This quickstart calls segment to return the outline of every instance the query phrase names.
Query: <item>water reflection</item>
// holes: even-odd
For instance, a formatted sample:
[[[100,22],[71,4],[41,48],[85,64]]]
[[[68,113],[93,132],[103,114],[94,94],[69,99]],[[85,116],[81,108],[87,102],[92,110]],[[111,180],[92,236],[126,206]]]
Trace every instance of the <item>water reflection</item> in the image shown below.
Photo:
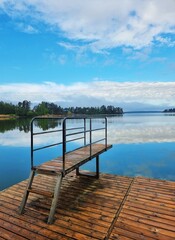
[[[0,133],[2,133],[12,130],[10,131],[17,129],[20,131],[25,131],[23,132],[28,133],[30,130],[30,125],[31,119],[27,118],[20,118],[22,119],[12,120],[1,120],[0,123]],[[51,128],[54,128],[61,124],[61,120],[53,119],[48,120],[46,119],[42,119],[38,121],[35,121],[35,126],[43,130],[47,130]]]
[[[174,123],[175,117],[174,115],[169,116],[162,114],[156,114],[152,115],[126,115],[122,118],[111,118],[110,117],[108,126],[109,136],[109,142],[115,144],[120,144],[143,143],[158,142],[156,143],[169,142],[174,142],[175,140],[175,121]]]
[[[23,147],[29,147],[30,145],[30,119],[19,119],[17,120],[8,120],[0,121],[0,146],[4,146]],[[35,121],[35,123],[34,127],[39,130],[41,129],[45,131],[49,129],[53,129],[59,126],[60,126],[61,122],[62,121],[53,119],[49,121],[45,119],[39,121]],[[44,139],[44,137],[40,135],[40,138],[37,139],[38,143],[39,144],[43,144],[44,142],[49,143],[54,140],[54,136],[51,136],[47,135]]]
[[[1,120],[0,123],[0,133],[4,133],[8,131],[13,131],[11,130],[18,129],[20,131],[29,132],[29,126],[30,120],[28,119],[20,119],[16,120]]]
[[[126,126],[127,125],[123,126],[124,127],[118,126],[116,123],[114,124],[109,125],[109,142],[112,144],[119,144],[124,143],[122,144],[137,143],[144,143],[155,142],[159,143],[164,142],[175,142],[175,126],[159,125],[155,126],[155,125],[146,124],[142,125]]]
[[[113,148],[100,156],[100,171],[103,172],[121,175],[134,176],[142,176],[165,179],[171,180],[175,181],[175,152],[174,148],[175,136],[175,116],[171,115],[167,116],[162,114],[152,115],[129,115],[129,114],[122,117],[108,117],[108,143],[113,144]],[[0,161],[0,190],[1,190],[11,185],[28,177],[30,169],[30,120],[25,119],[21,119],[16,121],[0,121],[0,152],[1,156]],[[35,130],[39,132],[42,128],[46,132],[49,128],[55,129],[61,127],[61,122],[54,120],[48,123],[46,120],[35,123]],[[38,135],[35,141],[35,145],[51,144],[59,141],[57,133],[54,134],[47,134],[45,138],[43,135]],[[58,149],[53,152],[46,151],[38,157],[43,161],[51,159],[58,156]],[[94,170],[94,163],[89,162],[84,168],[85,169]],[[79,125],[78,119],[68,123],[74,127]],[[99,124],[102,120],[98,119],[95,124]],[[94,137],[99,138],[100,131]],[[78,140],[76,144],[82,144]]]
[[[126,115],[122,117],[108,117],[108,144],[122,144],[145,143],[149,143],[154,142],[158,143],[169,142],[175,142],[175,124],[174,122],[175,116],[166,116],[162,115],[148,116],[131,116]],[[25,147],[29,146],[30,142],[30,134],[29,136],[30,128],[30,120],[20,120],[16,121],[0,121],[0,146],[18,146]],[[45,131],[49,129],[57,129],[61,127],[61,120],[54,120],[49,121],[45,120],[35,121],[35,127],[36,131],[40,129]],[[48,134],[47,136],[39,135],[36,140],[37,145],[41,145],[44,143],[50,144],[57,139],[58,141],[58,134]],[[79,126],[79,120],[72,120],[69,126],[74,125],[74,127]],[[95,132],[94,138],[100,139],[102,132]],[[102,120],[97,120],[96,123],[98,125]],[[83,144],[80,141],[79,144]]]
[[[52,129],[56,128],[62,124],[62,120],[60,119],[56,120],[58,119],[41,119],[39,120],[35,120],[34,125],[36,128],[39,128],[43,130],[44,131],[51,129]]]

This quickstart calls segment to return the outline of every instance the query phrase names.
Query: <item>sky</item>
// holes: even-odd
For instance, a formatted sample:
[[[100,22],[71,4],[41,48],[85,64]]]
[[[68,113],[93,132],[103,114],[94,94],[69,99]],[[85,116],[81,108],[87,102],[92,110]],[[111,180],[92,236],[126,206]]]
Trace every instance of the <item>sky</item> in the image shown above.
[[[116,107],[122,107],[124,111],[141,110],[162,110],[175,107],[175,0],[90,0],[86,1],[78,0],[0,0],[0,101],[16,103],[20,101],[27,100],[36,105],[42,101],[53,102],[63,107],[76,106],[91,106],[112,105]]]

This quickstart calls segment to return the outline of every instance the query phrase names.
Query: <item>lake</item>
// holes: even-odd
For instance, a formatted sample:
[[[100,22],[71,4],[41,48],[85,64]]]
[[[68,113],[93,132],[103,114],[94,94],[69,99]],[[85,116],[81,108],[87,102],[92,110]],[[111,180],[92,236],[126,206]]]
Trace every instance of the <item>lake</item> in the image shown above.
[[[113,144],[113,148],[106,152],[100,156],[100,172],[108,173],[127,176],[142,176],[151,178],[171,180],[175,182],[175,115],[171,114],[157,113],[147,114],[143,113],[137,114],[129,114],[129,113],[122,116],[108,117],[108,143]],[[28,178],[30,170],[30,139],[29,120],[18,120],[14,121],[0,121],[0,191],[18,182]],[[59,156],[59,149],[55,150],[44,150],[44,152],[38,156],[42,162],[53,158]],[[92,161],[83,166],[83,169],[94,171],[95,162]],[[42,136],[38,140],[37,138],[38,144],[42,143],[44,140]],[[72,123],[74,125],[79,123],[74,120]],[[52,129],[57,126],[51,125]]]

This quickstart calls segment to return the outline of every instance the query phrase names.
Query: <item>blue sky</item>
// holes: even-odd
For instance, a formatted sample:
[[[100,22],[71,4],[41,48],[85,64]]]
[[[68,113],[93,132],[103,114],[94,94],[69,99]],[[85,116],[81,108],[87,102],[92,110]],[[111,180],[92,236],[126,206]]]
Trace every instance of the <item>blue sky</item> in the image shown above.
[[[87,1],[77,0],[52,0],[48,1],[44,0],[0,0],[0,101],[16,102],[26,100],[36,104],[42,101],[54,102],[62,106],[91,106],[112,105],[122,107],[126,110],[161,110],[165,108],[175,107],[175,6],[175,0],[125,0],[121,1],[113,0],[91,0]]]

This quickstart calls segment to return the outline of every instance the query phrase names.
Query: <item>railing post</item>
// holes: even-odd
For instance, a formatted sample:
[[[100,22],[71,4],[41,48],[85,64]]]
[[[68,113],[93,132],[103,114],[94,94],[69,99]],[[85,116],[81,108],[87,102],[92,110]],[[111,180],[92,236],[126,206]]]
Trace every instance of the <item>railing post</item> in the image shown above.
[[[92,154],[92,145],[91,147],[92,141],[92,120],[91,122],[92,119],[90,117],[90,157]]]
[[[105,117],[105,146],[107,149],[107,117]]]
[[[86,118],[84,118],[84,147],[86,144]]]
[[[63,141],[62,146],[63,148],[62,147],[63,157],[63,175],[65,175],[65,161],[66,147],[66,118],[64,118],[63,121],[63,134],[62,141]]]
[[[32,119],[30,124],[31,138],[31,169],[33,169],[33,123],[34,119]]]

